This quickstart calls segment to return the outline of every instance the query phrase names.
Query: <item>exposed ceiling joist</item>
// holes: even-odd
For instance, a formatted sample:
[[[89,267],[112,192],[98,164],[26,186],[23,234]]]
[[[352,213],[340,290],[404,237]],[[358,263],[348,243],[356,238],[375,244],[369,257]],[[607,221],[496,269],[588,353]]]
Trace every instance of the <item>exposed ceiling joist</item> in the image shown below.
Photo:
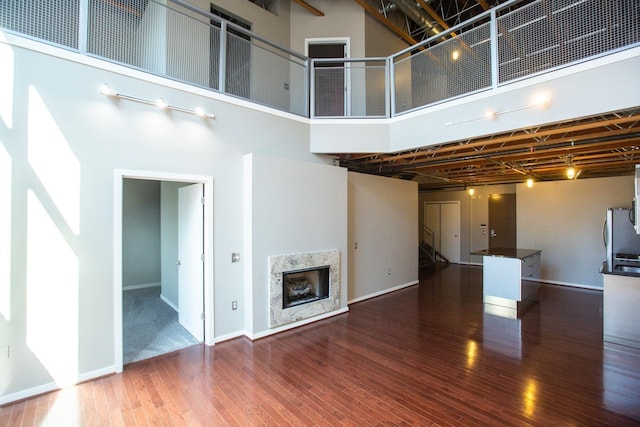
[[[438,13],[427,3],[423,0],[417,0],[417,4],[418,4],[445,30],[451,28]],[[456,34],[452,32],[451,34],[452,36],[456,36]]]
[[[385,16],[364,0],[353,0],[366,10],[365,11],[370,14],[374,17],[381,23],[394,33],[400,37],[406,42],[410,45],[416,44],[419,42],[416,40],[399,27],[386,18]]]
[[[490,8],[486,0],[476,0],[478,4],[482,5],[481,6],[485,11],[490,9]]]
[[[310,4],[304,0],[294,0],[294,2],[306,9],[308,11],[315,15],[321,17],[326,15],[321,11]]]
[[[395,153],[355,154],[341,158],[341,164],[353,171],[417,180],[422,190],[445,188],[469,185],[521,182],[525,175],[538,180],[566,179],[566,168],[571,164],[581,171],[580,178],[599,177],[633,173],[636,163],[640,163],[640,109],[637,109],[530,128],[487,137],[483,137]]]

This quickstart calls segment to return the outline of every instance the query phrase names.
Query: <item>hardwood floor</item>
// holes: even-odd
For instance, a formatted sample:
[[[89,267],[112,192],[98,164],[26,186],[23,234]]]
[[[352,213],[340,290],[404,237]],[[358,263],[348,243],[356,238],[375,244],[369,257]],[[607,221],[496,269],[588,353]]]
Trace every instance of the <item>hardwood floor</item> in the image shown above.
[[[506,319],[483,313],[480,267],[452,265],[438,271],[421,274],[420,285],[352,305],[349,313],[256,341],[237,339],[209,347],[200,345],[126,367],[123,374],[114,375],[0,408],[0,426],[63,425],[241,425],[350,425],[354,426],[411,425],[587,425],[640,425],[640,350],[602,342],[602,293],[555,286],[541,286],[538,302],[519,319]]]

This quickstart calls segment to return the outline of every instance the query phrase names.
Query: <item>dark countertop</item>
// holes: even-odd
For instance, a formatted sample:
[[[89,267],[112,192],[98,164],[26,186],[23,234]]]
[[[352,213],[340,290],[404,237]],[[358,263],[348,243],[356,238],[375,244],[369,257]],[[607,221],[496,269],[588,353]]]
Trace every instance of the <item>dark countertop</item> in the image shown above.
[[[612,271],[608,270],[605,263],[601,269],[601,273],[603,274],[614,275],[622,276],[635,277],[640,277],[640,272],[633,271],[615,270]]]
[[[541,252],[541,250],[537,249],[506,248],[491,248],[473,252],[471,252],[471,255],[489,256],[497,257],[514,258],[523,259]]]

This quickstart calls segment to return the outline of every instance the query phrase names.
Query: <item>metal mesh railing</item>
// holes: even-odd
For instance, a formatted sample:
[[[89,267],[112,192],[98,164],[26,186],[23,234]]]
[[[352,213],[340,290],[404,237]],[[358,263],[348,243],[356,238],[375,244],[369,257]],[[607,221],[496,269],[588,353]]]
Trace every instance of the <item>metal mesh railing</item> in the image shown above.
[[[309,83],[308,70],[310,59],[179,0],[168,0],[167,4],[153,0],[0,0],[0,28],[180,81],[221,92],[302,116],[308,116],[311,105],[313,117],[388,117],[498,86],[632,46],[640,45],[640,0],[539,0],[520,6],[519,0],[512,0],[410,48],[386,58],[351,59],[345,58],[312,61],[313,82]]]
[[[496,20],[492,19],[491,12],[487,12],[446,32],[393,56],[392,116],[500,85],[618,50],[640,43],[640,2],[636,0],[599,1],[594,0],[540,0],[518,7],[518,1],[508,2],[496,8]],[[492,69],[492,59],[495,59],[496,68]],[[490,36],[494,33],[498,35],[494,41]],[[494,52],[491,46],[497,46]]]
[[[134,68],[194,85],[208,88],[299,115],[307,115],[308,80],[305,57],[268,41],[239,27],[226,31],[228,23],[215,16],[203,12],[181,1],[170,2],[171,7],[154,0],[132,0],[124,2],[109,0],[1,0],[0,5],[0,27],[37,39],[62,46]],[[81,35],[81,4],[87,4],[86,33]],[[224,70],[224,79],[220,78],[220,70]]]
[[[386,58],[353,59],[345,58],[337,58],[328,60],[322,60],[316,59],[312,61],[312,69],[314,89],[313,94],[314,105],[312,117],[388,117],[387,98],[388,90]]]
[[[74,49],[78,48],[80,9],[79,0],[45,0],[35,1],[13,0],[1,0],[0,5],[0,27],[4,28],[35,38],[45,40],[51,43]]]
[[[118,6],[108,0],[93,0],[90,15],[88,52],[107,59],[202,87],[206,87],[272,107],[306,116],[306,72],[304,62],[289,51],[255,38],[253,34],[237,29],[227,32],[218,18],[176,5],[170,8],[154,1],[142,3],[140,8]],[[220,78],[220,70],[224,69],[224,79]],[[224,58],[219,57],[222,50],[225,54]],[[221,50],[221,43],[226,43]]]
[[[443,41],[439,39],[434,40],[432,45],[427,44],[423,46],[421,50],[410,56],[398,60],[394,65],[395,103],[395,112],[401,113],[434,103],[457,97],[487,88],[491,85],[491,64],[490,22],[469,29],[461,28],[455,36]]]
[[[636,0],[620,0],[612,1],[590,0],[577,1],[573,0],[537,1],[497,18],[498,31],[499,79],[500,83],[524,77],[621,48],[640,41],[640,3]]]

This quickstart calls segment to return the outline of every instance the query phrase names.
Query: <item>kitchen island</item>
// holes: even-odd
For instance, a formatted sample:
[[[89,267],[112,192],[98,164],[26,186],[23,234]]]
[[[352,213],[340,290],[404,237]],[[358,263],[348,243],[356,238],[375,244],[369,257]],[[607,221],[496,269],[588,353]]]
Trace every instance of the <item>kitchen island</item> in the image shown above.
[[[515,318],[525,310],[537,297],[538,284],[527,279],[540,279],[540,266],[541,250],[535,249],[505,248],[492,248],[474,252],[470,254],[483,256],[483,301],[485,305],[485,312]]]
[[[640,275],[629,273],[610,272],[605,270],[603,274],[603,340],[632,347],[640,348]]]

